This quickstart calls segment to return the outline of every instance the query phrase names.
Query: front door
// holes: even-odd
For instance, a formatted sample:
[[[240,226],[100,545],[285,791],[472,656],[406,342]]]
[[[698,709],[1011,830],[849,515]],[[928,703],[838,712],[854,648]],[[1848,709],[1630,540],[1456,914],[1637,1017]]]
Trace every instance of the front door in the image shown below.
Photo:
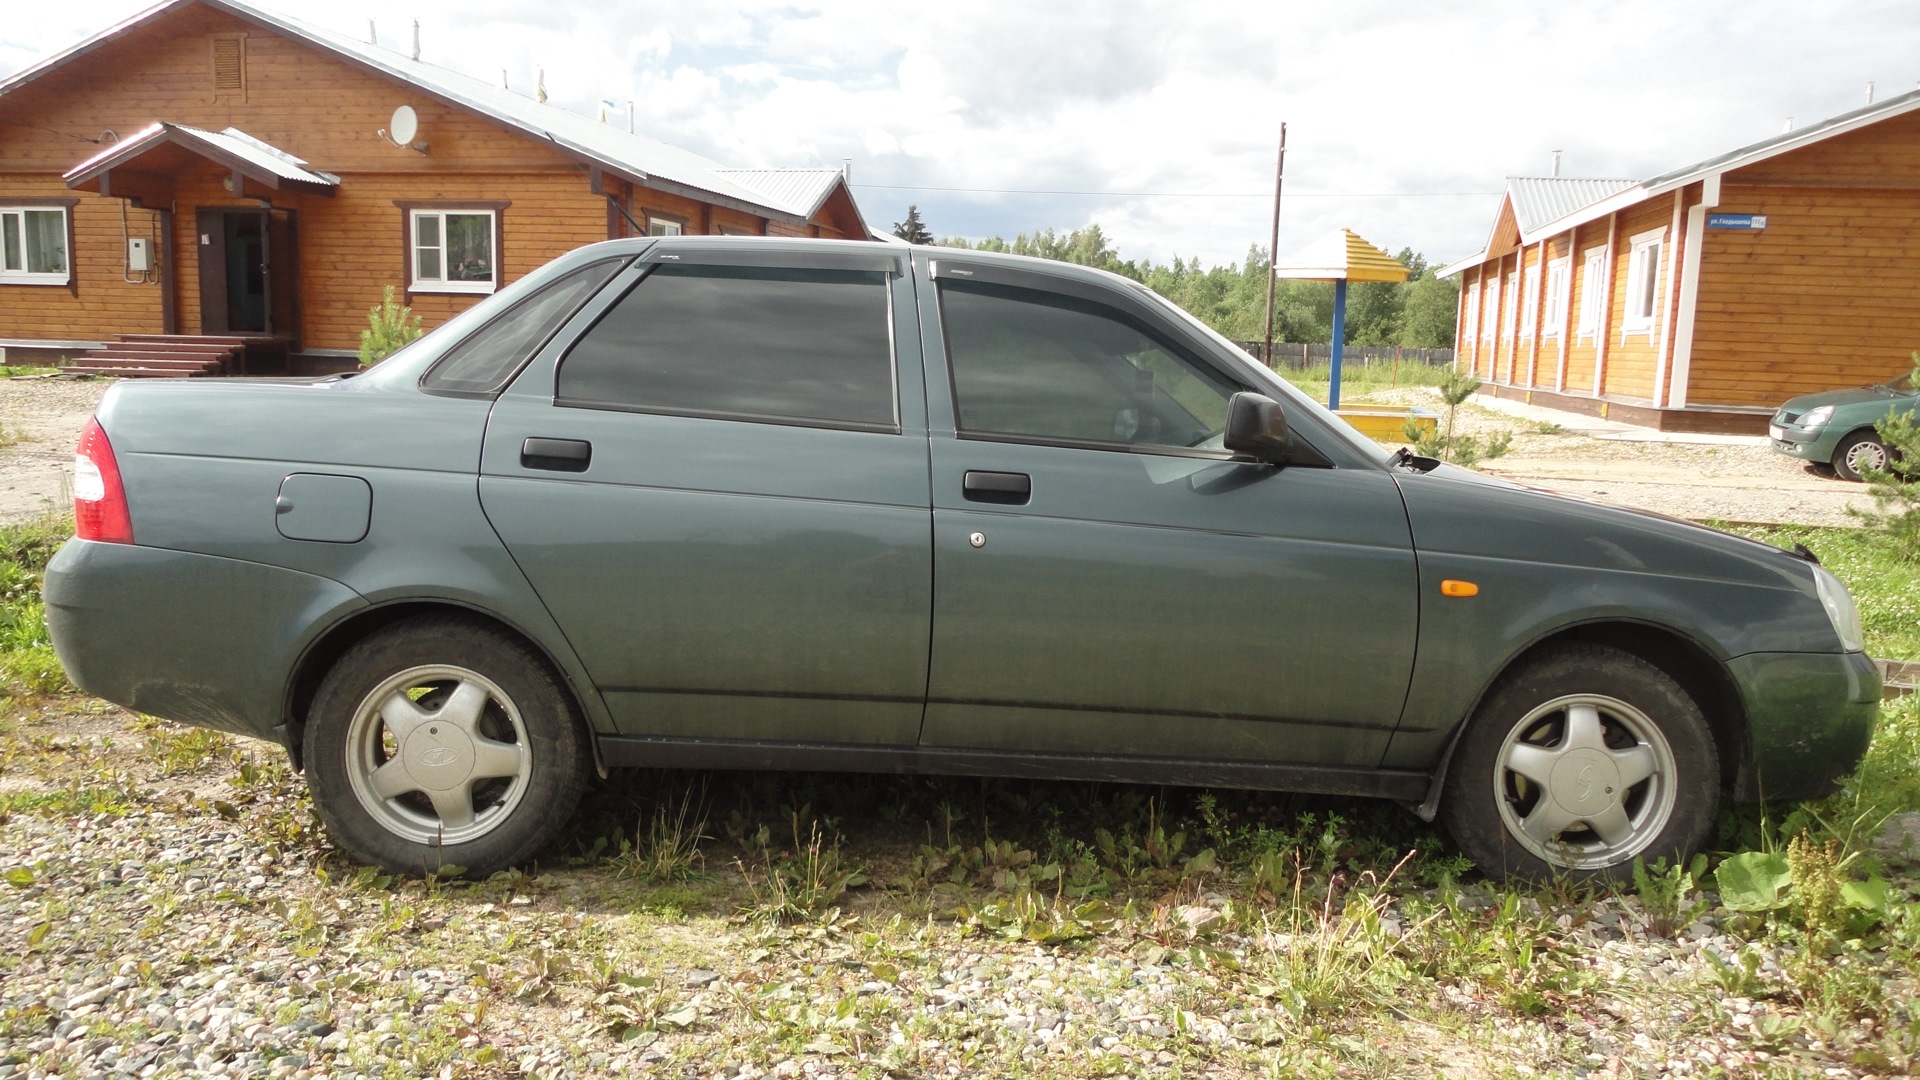
[[[200,208],[196,214],[201,309],[200,332],[204,334],[259,334],[291,336],[296,322],[297,270],[296,233],[293,210],[260,208]]]
[[[942,327],[948,365],[928,379],[935,553],[934,632],[924,744],[939,747],[1370,767],[1377,765],[1400,714],[1410,677],[1417,616],[1416,567],[1406,515],[1392,479],[1379,468],[1283,468],[1237,462],[1220,445],[1230,395],[1248,387],[1128,296],[1103,304],[1092,286],[1075,295],[991,282],[993,267],[936,262],[937,296],[922,317]]]

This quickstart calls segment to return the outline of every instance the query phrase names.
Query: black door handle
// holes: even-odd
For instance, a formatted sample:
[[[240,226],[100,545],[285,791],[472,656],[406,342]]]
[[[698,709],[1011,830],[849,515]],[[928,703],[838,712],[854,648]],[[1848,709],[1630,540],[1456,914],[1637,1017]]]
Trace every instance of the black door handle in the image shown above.
[[[1028,504],[1031,496],[1031,480],[1029,475],[1020,473],[968,470],[963,476],[963,496],[971,501],[1017,505]]]
[[[591,444],[582,440],[529,437],[524,440],[520,458],[523,468],[568,472],[584,472],[589,468],[591,457]]]

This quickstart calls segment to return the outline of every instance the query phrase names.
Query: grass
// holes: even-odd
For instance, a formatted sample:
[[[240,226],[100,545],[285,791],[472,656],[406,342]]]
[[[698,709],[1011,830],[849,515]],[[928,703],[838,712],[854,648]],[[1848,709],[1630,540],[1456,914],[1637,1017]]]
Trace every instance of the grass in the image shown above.
[[[1786,525],[1718,525],[1724,529],[1786,549],[1802,543],[1847,585],[1860,610],[1868,652],[1877,658],[1920,661],[1920,563],[1902,561],[1890,546],[1869,530]]]
[[[1449,366],[1403,361],[1397,365],[1389,359],[1367,361],[1342,361],[1341,396],[1343,402],[1356,400],[1362,396],[1402,387],[1436,385],[1448,370]],[[1331,361],[1316,361],[1302,366],[1283,364],[1276,370],[1279,375],[1304,393],[1323,403],[1327,401],[1331,380]]]

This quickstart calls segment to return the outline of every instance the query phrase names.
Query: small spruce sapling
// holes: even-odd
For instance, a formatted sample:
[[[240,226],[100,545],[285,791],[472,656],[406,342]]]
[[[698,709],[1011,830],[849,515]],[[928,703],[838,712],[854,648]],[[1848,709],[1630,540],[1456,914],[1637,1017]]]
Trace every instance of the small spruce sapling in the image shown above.
[[[369,327],[361,332],[359,362],[362,368],[370,367],[421,336],[423,332],[420,318],[412,314],[410,307],[397,301],[394,287],[389,285],[384,288],[382,302],[369,310]]]

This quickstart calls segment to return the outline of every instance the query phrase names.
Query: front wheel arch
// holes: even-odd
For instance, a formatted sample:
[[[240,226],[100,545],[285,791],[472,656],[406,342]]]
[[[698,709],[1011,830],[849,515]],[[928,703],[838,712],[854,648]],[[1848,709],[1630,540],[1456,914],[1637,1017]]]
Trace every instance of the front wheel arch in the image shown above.
[[[1675,680],[1698,704],[1709,726],[1722,768],[1722,791],[1738,801],[1755,797],[1748,720],[1741,694],[1725,664],[1698,642],[1667,627],[1646,623],[1615,620],[1583,623],[1560,628],[1521,649],[1494,673],[1462,714],[1433,771],[1426,799],[1409,809],[1429,823],[1436,818],[1454,752],[1471,719],[1488,693],[1512,672],[1525,666],[1542,654],[1569,643],[1581,642],[1611,647],[1645,660]]]
[[[342,656],[358,642],[394,623],[422,616],[455,616],[488,626],[492,631],[520,643],[541,658],[556,682],[565,687],[579,716],[589,718],[595,714],[586,696],[593,692],[576,684],[549,649],[519,627],[486,610],[447,600],[402,600],[360,609],[328,628],[307,645],[288,679],[283,710],[282,737],[296,772],[304,769],[304,729],[315,696],[322,681]],[[587,735],[597,773],[604,777],[607,771],[601,759],[599,741],[589,729]]]

